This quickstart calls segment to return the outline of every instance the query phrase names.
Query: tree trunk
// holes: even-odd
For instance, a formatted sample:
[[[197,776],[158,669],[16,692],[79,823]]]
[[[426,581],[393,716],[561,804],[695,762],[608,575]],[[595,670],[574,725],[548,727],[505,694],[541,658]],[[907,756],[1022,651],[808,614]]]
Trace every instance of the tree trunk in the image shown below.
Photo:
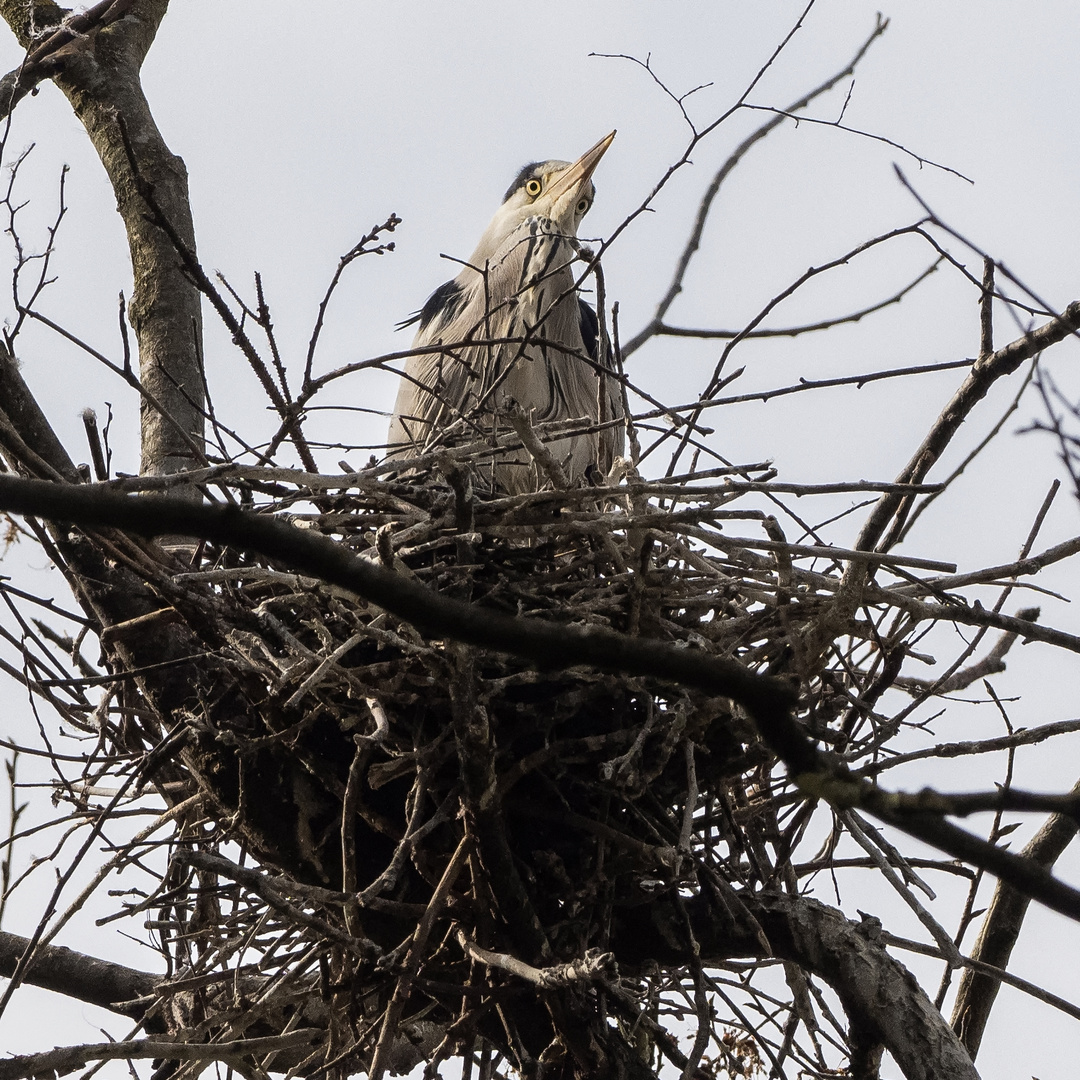
[[[139,376],[143,391],[141,430],[141,473],[172,474],[194,466],[203,456],[205,390],[201,368],[202,323],[199,290],[182,272],[174,244],[161,228],[147,220],[147,205],[139,191],[139,178],[152,187],[154,200],[182,242],[194,252],[195,240],[184,161],[169,150],[152,116],[140,82],[140,69],[168,6],[168,0],[135,0],[125,15],[69,41],[40,63],[54,70],[53,79],[67,97],[88,134],[108,174],[127,233],[134,281],[129,317],[138,342]],[[38,3],[29,11],[21,0],[1,0],[0,11],[24,47],[38,45],[43,28],[53,27],[65,12],[54,5]]]

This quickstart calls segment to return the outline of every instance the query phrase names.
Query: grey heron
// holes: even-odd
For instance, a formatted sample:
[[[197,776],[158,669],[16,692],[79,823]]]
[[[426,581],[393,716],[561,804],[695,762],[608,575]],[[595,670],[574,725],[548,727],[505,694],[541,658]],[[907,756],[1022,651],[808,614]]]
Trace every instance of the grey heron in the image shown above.
[[[473,253],[457,277],[439,287],[406,325],[419,323],[413,347],[440,346],[407,359],[388,436],[389,455],[406,458],[440,446],[474,443],[508,433],[507,412],[516,409],[530,413],[535,424],[582,419],[581,428],[621,419],[623,412],[620,389],[599,365],[597,315],[575,290],[574,262],[580,259],[577,231],[595,196],[592,174],[615,136],[613,131],[574,162],[552,160],[527,164],[515,179]],[[547,447],[570,481],[577,482],[595,467],[605,471],[623,448],[623,428],[617,421],[595,431],[554,438],[544,435]],[[519,447],[487,458],[496,489],[510,494],[536,490],[544,480],[531,455]]]

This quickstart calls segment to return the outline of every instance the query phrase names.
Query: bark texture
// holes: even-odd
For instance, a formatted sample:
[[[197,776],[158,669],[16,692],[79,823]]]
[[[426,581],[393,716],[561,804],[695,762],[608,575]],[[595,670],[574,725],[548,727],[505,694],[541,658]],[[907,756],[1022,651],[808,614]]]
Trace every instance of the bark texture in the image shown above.
[[[162,979],[158,976],[58,946],[39,946],[28,983],[132,1018],[141,1018],[147,1007],[134,1000],[153,994]],[[28,938],[0,931],[0,977],[10,978],[28,943]]]
[[[1007,969],[1031,901],[1030,897],[1004,883],[999,883],[985,917],[972,954],[975,959],[1002,969]],[[976,1056],[1000,987],[1000,979],[966,968],[961,978],[953,1011],[952,1025],[973,1060]],[[1078,827],[1075,821],[1063,815],[1053,815],[1024,848],[1023,855],[1050,870],[1076,835]],[[1074,794],[1080,793],[1080,782],[1073,789]]]
[[[142,179],[152,185],[157,203],[184,243],[194,251],[195,235],[188,194],[187,172],[182,159],[170,151],[154,120],[141,85],[141,67],[168,6],[168,0],[137,0],[121,18],[81,36],[55,56],[53,79],[66,96],[86,130],[106,170],[127,232],[135,288],[128,312],[138,342],[140,379],[148,394],[142,405],[141,472],[166,475],[191,467],[202,456],[205,389],[200,366],[202,327],[200,297],[195,285],[182,273],[174,245],[162,230],[146,220],[146,204],[139,194],[132,159]],[[28,5],[17,0],[3,0],[0,11],[24,47],[31,50],[45,30],[54,28],[66,12],[53,4]],[[147,404],[148,397],[160,404],[162,412]]]
[[[804,897],[762,894],[752,897],[740,895],[738,907],[702,896],[686,904],[703,965],[741,957],[767,956],[758,933],[759,926],[776,957],[793,962],[828,983],[840,998],[860,1044],[882,1043],[893,1056],[908,1080],[978,1080],[978,1074],[963,1046],[909,971],[889,954],[877,938],[881,928],[870,919],[858,924],[847,920],[840,911]],[[638,907],[622,916],[611,946],[622,964],[655,962],[679,967],[686,963],[687,941],[670,903],[659,902]]]

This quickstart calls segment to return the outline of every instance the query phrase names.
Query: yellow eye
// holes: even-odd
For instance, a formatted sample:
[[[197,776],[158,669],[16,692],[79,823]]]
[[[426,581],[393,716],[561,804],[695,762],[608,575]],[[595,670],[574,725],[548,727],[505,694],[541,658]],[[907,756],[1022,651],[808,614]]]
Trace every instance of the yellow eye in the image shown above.
[[[533,178],[528,180],[525,186],[526,193],[530,196],[534,198],[539,195],[542,189],[542,183],[538,178]]]
[[[577,205],[577,211],[580,215],[584,215],[590,207],[590,201],[586,198],[582,198]]]

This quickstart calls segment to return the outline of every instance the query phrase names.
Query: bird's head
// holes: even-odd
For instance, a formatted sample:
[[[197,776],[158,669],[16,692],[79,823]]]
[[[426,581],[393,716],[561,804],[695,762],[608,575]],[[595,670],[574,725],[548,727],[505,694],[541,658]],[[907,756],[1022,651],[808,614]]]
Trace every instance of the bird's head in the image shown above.
[[[521,170],[505,194],[503,202],[485,233],[472,260],[476,266],[496,250],[503,239],[511,233],[523,222],[534,217],[548,218],[560,233],[575,237],[582,219],[592,204],[596,192],[591,178],[601,158],[617,134],[613,130],[574,162],[555,160],[530,163]]]

